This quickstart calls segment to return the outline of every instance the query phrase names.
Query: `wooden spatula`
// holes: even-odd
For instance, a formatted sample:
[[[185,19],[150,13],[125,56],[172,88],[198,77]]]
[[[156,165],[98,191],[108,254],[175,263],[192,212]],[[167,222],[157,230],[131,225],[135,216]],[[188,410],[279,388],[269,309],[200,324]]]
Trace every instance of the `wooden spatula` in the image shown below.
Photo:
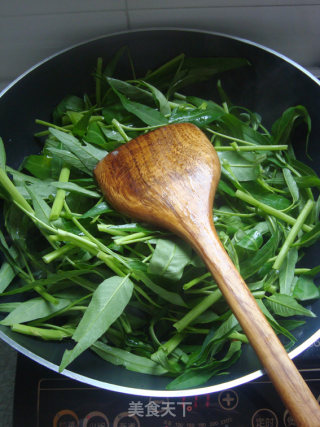
[[[309,426],[320,427],[320,410],[319,405],[258,306],[254,298],[221,244],[213,223],[212,214],[213,200],[220,176],[220,165],[218,157],[212,145],[202,131],[192,124],[182,123],[165,126],[136,138],[110,153],[99,162],[95,170],[95,177],[107,200],[119,211],[134,218],[158,225],[172,231],[188,241],[202,257],[237,319],[287,408],[295,419],[298,426]]]

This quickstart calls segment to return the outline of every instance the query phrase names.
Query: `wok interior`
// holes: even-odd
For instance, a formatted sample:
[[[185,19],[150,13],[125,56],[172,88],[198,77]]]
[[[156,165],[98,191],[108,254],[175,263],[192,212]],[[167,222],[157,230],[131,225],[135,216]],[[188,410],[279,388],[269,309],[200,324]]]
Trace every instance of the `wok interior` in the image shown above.
[[[93,75],[97,57],[101,56],[106,63],[122,46],[127,46],[133,59],[137,76],[142,76],[149,70],[157,67],[180,53],[195,57],[208,56],[229,56],[246,57],[252,65],[232,72],[226,72],[221,77],[223,87],[234,104],[245,106],[262,115],[264,124],[270,126],[288,106],[302,104],[308,109],[312,122],[312,130],[309,153],[313,160],[306,157],[304,144],[299,144],[298,137],[295,149],[298,158],[311,165],[319,174],[320,164],[320,150],[317,145],[320,134],[320,120],[316,120],[320,107],[320,86],[302,70],[278,55],[253,44],[226,36],[212,33],[180,30],[147,30],[112,35],[88,42],[65,51],[40,64],[15,83],[0,99],[0,134],[6,145],[8,164],[16,168],[27,154],[39,152],[41,148],[32,135],[37,129],[34,121],[36,117],[49,121],[51,111],[64,96],[70,94],[80,95],[93,92]],[[99,381],[98,385],[105,388],[148,395],[163,395],[166,384],[171,380],[164,377],[155,377],[128,371],[123,368],[109,364],[88,350],[74,362],[66,374],[91,384]],[[65,347],[72,347],[73,343],[62,343],[44,342],[31,337],[19,335],[0,325],[0,336],[20,351],[41,363],[55,370],[59,366]],[[247,347],[243,351],[241,358],[230,370],[229,374],[212,378],[206,385],[216,386],[220,389],[228,388],[228,381],[236,380],[240,383],[247,382],[245,376],[260,369],[260,365],[251,348]],[[208,82],[189,87],[186,93],[209,99],[218,99],[216,96],[215,77]],[[305,325],[294,332],[297,339],[296,348],[318,330],[319,322],[317,318],[309,318]],[[315,266],[319,258],[319,245],[309,248],[303,263],[307,267]],[[117,69],[116,78],[131,78],[131,70],[129,62],[123,57]],[[320,300],[310,306],[315,314],[320,315]],[[184,394],[197,394],[196,390]]]

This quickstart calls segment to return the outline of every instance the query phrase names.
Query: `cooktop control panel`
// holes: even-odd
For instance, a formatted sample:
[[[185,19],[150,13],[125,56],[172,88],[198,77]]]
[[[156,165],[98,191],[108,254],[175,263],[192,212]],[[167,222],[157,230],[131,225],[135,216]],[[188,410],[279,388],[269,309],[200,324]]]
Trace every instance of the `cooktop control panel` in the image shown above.
[[[295,423],[290,414],[284,407],[273,386],[266,376],[238,387],[220,392],[190,397],[170,398],[145,397],[113,392],[93,387],[67,378],[57,374],[22,356],[18,357],[14,419],[14,427],[159,427],[294,427]],[[316,343],[295,360],[298,367],[316,398],[320,401],[320,341]]]
[[[275,427],[279,426],[291,427],[296,426],[289,412],[284,408],[270,382],[266,380],[256,381],[246,385],[216,393],[198,396],[181,398],[168,398],[144,397],[115,393],[91,387],[61,378],[51,379],[42,378],[39,383],[38,394],[37,426],[72,427],[154,427],[158,426],[167,427]],[[320,370],[303,372],[315,397],[320,398]]]

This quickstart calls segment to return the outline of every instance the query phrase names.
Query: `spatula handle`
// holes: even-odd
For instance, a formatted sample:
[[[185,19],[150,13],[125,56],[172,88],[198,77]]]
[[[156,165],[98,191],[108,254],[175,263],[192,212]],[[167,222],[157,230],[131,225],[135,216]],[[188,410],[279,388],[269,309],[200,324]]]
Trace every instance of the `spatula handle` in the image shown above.
[[[292,361],[259,307],[247,286],[227,254],[221,243],[213,225],[209,222],[208,226],[195,231],[187,238],[202,257],[212,274],[230,307],[238,320],[266,371],[288,410],[294,418],[298,426],[309,427],[320,427],[320,406]]]

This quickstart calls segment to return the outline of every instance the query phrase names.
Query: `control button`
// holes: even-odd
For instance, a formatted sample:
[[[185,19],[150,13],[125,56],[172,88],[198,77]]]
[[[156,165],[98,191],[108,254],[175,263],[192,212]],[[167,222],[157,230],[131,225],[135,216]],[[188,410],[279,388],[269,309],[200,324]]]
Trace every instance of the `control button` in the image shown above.
[[[257,410],[252,417],[251,424],[252,427],[259,427],[263,426],[274,427],[278,427],[278,418],[276,414],[271,410],[266,408],[262,408],[262,409]]]
[[[93,411],[88,414],[85,417],[83,421],[83,427],[97,427],[95,426],[104,427],[108,427],[110,426],[109,421],[105,414],[99,411]]]
[[[283,420],[285,427],[296,427],[296,424],[292,416],[288,410],[285,410]]]
[[[66,409],[60,411],[54,416],[53,423],[53,427],[79,427],[79,419],[75,412],[71,410]]]
[[[122,427],[122,425],[130,425],[130,427],[140,427],[140,422],[136,415],[129,415],[129,413],[127,412],[122,412],[116,416],[113,422],[113,427]]]
[[[227,410],[231,410],[235,409],[238,405],[239,401],[238,395],[235,391],[230,389],[230,390],[223,391],[219,393],[218,400],[219,404],[222,409]]]

